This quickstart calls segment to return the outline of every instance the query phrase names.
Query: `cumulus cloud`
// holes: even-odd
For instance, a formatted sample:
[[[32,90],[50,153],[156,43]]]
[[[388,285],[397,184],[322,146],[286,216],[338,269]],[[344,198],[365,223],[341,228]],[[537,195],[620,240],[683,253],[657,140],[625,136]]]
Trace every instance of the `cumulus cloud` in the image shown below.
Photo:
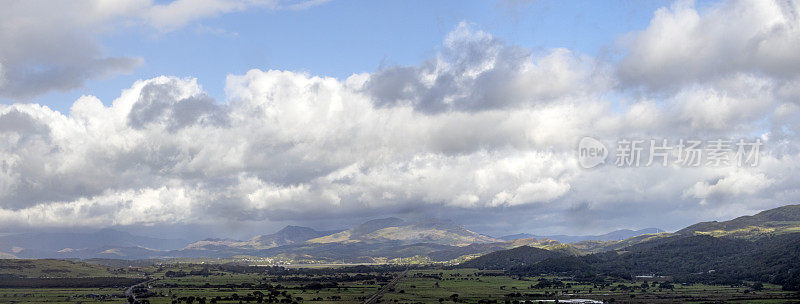
[[[95,208],[111,214],[133,215],[145,224],[147,215],[134,212],[143,205],[174,204],[152,193],[179,193],[193,205],[171,219],[186,222],[214,219],[257,219],[307,215],[315,210],[338,210],[345,213],[365,207],[378,208],[409,203],[464,208],[545,203],[563,195],[569,190],[569,165],[552,166],[564,162],[564,150],[573,145],[552,128],[561,122],[589,129],[585,117],[574,102],[557,103],[511,112],[477,111],[467,113],[453,112],[430,115],[401,104],[385,108],[364,91],[372,75],[355,75],[343,81],[291,72],[253,70],[243,75],[229,77],[226,89],[231,101],[223,105],[209,99],[193,79],[160,77],[135,83],[108,107],[89,95],[75,102],[68,117],[36,104],[4,106],[4,121],[28,133],[41,129],[58,130],[34,144],[20,141],[17,134],[4,129],[3,136],[24,146],[6,146],[5,153],[17,161],[6,167],[3,178],[9,180],[3,193],[8,218],[21,214],[51,212],[48,206],[57,206],[62,217],[70,218]],[[103,224],[132,223],[128,220],[109,216],[96,219]],[[61,216],[31,216],[57,225]],[[16,123],[15,113],[26,113],[27,124]],[[555,115],[577,114],[568,120],[551,118]],[[556,152],[535,151],[554,146],[562,147]],[[42,164],[38,170],[23,168],[27,164]]]
[[[434,113],[452,110],[463,111],[474,111],[509,108],[553,101],[565,98],[591,95],[607,87],[610,81],[604,67],[592,58],[576,54],[566,49],[554,49],[534,56],[529,50],[506,45],[486,32],[472,30],[467,23],[462,22],[445,39],[443,53],[419,66],[398,66],[386,67],[371,75],[364,89],[382,106],[407,105],[421,112]]]
[[[684,190],[683,195],[702,199],[701,203],[705,204],[710,200],[718,201],[743,194],[756,194],[773,184],[775,181],[767,177],[762,173],[743,172],[735,171],[724,177],[715,180],[711,182],[707,181],[698,182],[688,189]]]
[[[800,70],[800,16],[797,11],[800,5],[797,1],[771,1],[743,0],[721,1],[699,10],[692,0],[675,1],[669,8],[658,9],[646,30],[629,34],[622,39],[622,45],[627,54],[619,65],[619,74],[625,84],[633,86],[644,86],[651,89],[670,89],[679,88],[683,85],[723,78],[735,73],[761,74],[777,78],[795,78]]]
[[[409,108],[378,108],[362,92],[359,74],[344,82],[289,72],[252,70],[245,75],[229,77],[228,92],[234,99],[225,106],[210,103],[194,79],[163,77],[138,82],[107,107],[94,97],[83,97],[74,104],[69,117],[37,105],[6,105],[2,111],[2,133],[4,140],[16,140],[16,146],[7,145],[3,152],[13,161],[3,171],[4,186],[3,209],[9,220],[27,213],[41,225],[77,223],[76,217],[87,217],[87,223],[102,225],[149,223],[166,219],[187,223],[209,220],[283,218],[337,210],[342,214],[366,207],[375,209],[415,203],[464,208],[549,202],[568,191],[569,165],[552,166],[563,158],[563,153],[541,152],[510,148],[510,142],[521,147],[550,146],[556,138],[541,137],[542,143],[515,135],[520,128],[536,128],[529,120],[541,111],[519,112],[520,117],[504,129],[495,130],[494,138],[461,135],[459,148],[443,146],[440,139],[461,132],[474,118],[492,126],[508,118],[489,113],[431,116],[418,113]],[[48,130],[58,130],[36,141],[22,141],[17,133],[36,134]],[[154,211],[171,213],[152,217]],[[569,111],[570,106],[552,106]]]
[[[97,5],[88,2],[44,1],[10,1],[3,4],[3,9],[0,14],[0,95],[11,98],[24,99],[52,90],[66,90],[81,86],[86,80],[129,71],[141,63],[141,59],[130,57],[113,57],[105,56],[93,36],[103,29],[101,25],[116,18],[117,12],[98,9]],[[88,12],[84,17],[83,12]]]
[[[660,95],[629,96],[618,89],[627,80],[609,72],[617,67],[569,50],[554,49],[535,52],[507,44],[462,22],[445,39],[443,50],[433,58],[413,66],[389,67],[340,79],[289,71],[256,69],[226,78],[226,101],[212,100],[193,79],[164,76],[138,81],[107,105],[91,95],[76,100],[68,114],[34,104],[0,105],[0,224],[30,226],[208,224],[238,222],[369,217],[396,213],[467,217],[475,224],[497,220],[480,217],[488,212],[531,226],[542,225],[568,230],[588,226],[618,228],[621,220],[633,227],[650,226],[655,219],[672,228],[726,212],[746,212],[796,201],[800,149],[796,146],[798,105],[786,99],[785,85],[776,75],[740,73],[711,80],[697,80]],[[607,163],[591,170],[579,168],[575,147],[582,136],[593,136],[610,146],[621,137],[654,138],[761,138],[764,142],[762,163],[756,168],[684,168],[675,165],[620,169],[613,165],[613,150]]]
[[[210,97],[199,91],[199,87],[195,84],[188,88],[177,84],[180,80],[175,79],[161,78],[162,81],[150,82],[141,88],[139,99],[132,107],[128,116],[128,123],[131,128],[141,129],[153,124],[164,124],[169,132],[173,132],[181,128],[196,124],[212,124],[216,125],[225,123],[228,114]]]

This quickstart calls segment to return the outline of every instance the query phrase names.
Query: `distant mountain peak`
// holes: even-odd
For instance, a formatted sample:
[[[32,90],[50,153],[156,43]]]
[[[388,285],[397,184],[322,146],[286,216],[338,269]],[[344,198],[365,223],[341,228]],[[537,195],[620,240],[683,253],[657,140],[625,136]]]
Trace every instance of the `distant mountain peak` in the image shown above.
[[[314,229],[308,227],[296,226],[292,225],[288,225],[283,228],[274,234],[281,235],[293,234],[302,233],[318,233],[318,231]]]
[[[346,231],[310,240],[309,243],[342,243],[367,242],[373,243],[388,242],[399,242],[404,244],[425,243],[453,245],[465,245],[475,243],[484,243],[501,242],[503,241],[473,232],[449,220],[430,218],[417,221],[407,221],[397,218],[391,217],[382,219],[371,220]]]
[[[202,241],[211,242],[235,242],[239,240],[224,238],[207,238],[202,240]]]
[[[111,228],[105,228],[92,232],[33,232],[0,236],[0,252],[10,252],[19,257],[26,258],[57,258],[80,257],[96,257],[97,249],[109,247],[120,248],[150,248],[158,250],[173,250],[182,248],[190,242],[184,240],[176,239],[164,239],[135,235],[125,231],[121,231]]]
[[[361,224],[354,228],[350,229],[350,234],[353,236],[359,236],[368,234],[376,231],[382,229],[390,227],[399,227],[407,223],[402,219],[394,217],[387,217],[389,218],[376,219],[370,220]]]
[[[541,239],[549,239],[558,241],[562,243],[572,243],[586,241],[617,241],[641,235],[666,232],[664,230],[657,228],[645,228],[640,230],[624,229],[616,230],[608,233],[597,235],[537,235],[522,233],[504,236],[500,238],[508,241],[518,239],[532,238]]]
[[[264,249],[297,243],[301,243],[311,239],[329,234],[329,232],[324,232],[318,231],[312,228],[292,225],[288,225],[275,233],[257,236],[242,244],[245,247],[259,249]]]

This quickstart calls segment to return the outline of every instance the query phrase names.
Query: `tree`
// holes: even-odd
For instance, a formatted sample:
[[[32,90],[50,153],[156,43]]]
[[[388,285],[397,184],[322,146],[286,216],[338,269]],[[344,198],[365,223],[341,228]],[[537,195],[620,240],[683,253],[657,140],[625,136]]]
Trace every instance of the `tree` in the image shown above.
[[[674,285],[672,283],[668,282],[664,282],[659,284],[659,288],[672,290],[674,289]]]
[[[451,300],[455,302],[459,301],[458,300],[459,295],[457,294],[452,294],[450,297]]]

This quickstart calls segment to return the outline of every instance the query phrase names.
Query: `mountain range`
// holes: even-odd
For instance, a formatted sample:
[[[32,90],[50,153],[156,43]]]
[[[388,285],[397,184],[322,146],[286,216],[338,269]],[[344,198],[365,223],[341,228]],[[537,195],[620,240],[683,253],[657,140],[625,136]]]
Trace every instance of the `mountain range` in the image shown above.
[[[752,216],[743,216],[727,221],[704,222],[692,225],[673,233],[648,234],[617,241],[585,241],[569,244],[586,254],[572,255],[553,252],[549,253],[537,248],[523,247],[493,252],[462,263],[457,267],[487,269],[502,269],[519,276],[549,274],[570,275],[590,278],[607,275],[629,278],[639,275],[659,276],[683,282],[700,282],[720,284],[741,285],[743,281],[762,281],[782,285],[785,290],[800,290],[800,205],[789,205],[764,211]]]
[[[391,217],[368,221],[346,230],[320,231],[306,227],[288,226],[274,233],[261,235],[245,240],[211,238],[193,242],[176,239],[163,239],[144,237],[110,229],[105,229],[92,233],[25,233],[0,237],[0,258],[33,258],[124,259],[203,258],[225,258],[245,256],[271,258],[284,262],[333,262],[442,261],[462,260],[495,251],[527,245],[568,254],[580,254],[571,246],[548,238],[520,238],[505,240],[476,233],[449,220],[431,219],[411,221]]]
[[[300,261],[351,262],[381,262],[402,259],[447,260],[470,254],[478,254],[508,248],[512,243],[473,232],[448,220],[428,219],[417,221],[407,221],[397,218],[383,218],[369,221],[346,230],[338,231],[318,231],[308,228],[289,226],[274,234],[259,236],[246,241],[226,240],[205,240],[188,245],[184,249],[169,253],[177,256],[192,257],[219,257],[242,256],[275,257],[284,260]]]
[[[656,228],[646,228],[638,230],[623,229],[614,231],[600,235],[584,235],[580,236],[564,235],[536,235],[525,233],[504,236],[499,238],[505,240],[510,240],[527,238],[548,239],[555,240],[564,243],[571,243],[585,241],[617,241],[641,235],[662,233],[666,231]]]
[[[169,250],[182,248],[191,242],[180,239],[163,239],[134,235],[130,233],[111,229],[102,229],[95,232],[89,233],[65,232],[41,232],[16,234],[0,236],[0,257],[22,257],[37,258],[58,257],[62,255],[71,255],[86,251],[101,252],[118,248],[146,248],[154,250]]]
[[[475,233],[449,220],[431,219],[408,221],[397,218],[373,219],[347,230],[319,231],[308,227],[288,226],[275,233],[260,235],[247,240],[219,239],[206,239],[195,242],[180,240],[143,237],[110,229],[105,229],[92,233],[25,233],[0,237],[0,258],[111,258],[132,259],[198,257],[219,258],[240,256],[277,257],[283,260],[297,260],[339,262],[371,262],[405,258],[428,258],[426,254],[435,253],[436,259],[445,259],[464,254],[475,254],[508,248],[514,243]],[[469,246],[473,244],[495,244],[483,246]],[[540,242],[544,247],[548,242]],[[527,241],[531,244],[536,241]]]
[[[297,243],[301,243],[311,239],[321,237],[339,232],[340,231],[318,231],[308,227],[294,226],[290,225],[285,227],[277,232],[272,234],[260,235],[245,241],[226,239],[207,239],[192,243],[183,248],[187,250],[202,250],[206,249],[210,250],[219,249],[223,249],[227,247],[231,247],[256,250],[261,249],[268,249]]]
[[[369,221],[356,227],[334,234],[308,240],[309,243],[337,243],[370,242],[375,243],[391,241],[398,241],[404,244],[425,243],[432,243],[456,246],[462,246],[477,243],[483,243],[502,242],[502,240],[493,238],[473,232],[448,220],[431,219],[415,222],[409,222],[396,218],[381,219]]]
[[[89,258],[135,259],[260,257],[282,262],[446,262],[455,263],[490,253],[524,246],[546,250],[567,256],[575,256],[620,250],[640,244],[677,236],[704,235],[713,237],[754,238],[765,235],[800,232],[800,207],[791,205],[724,222],[707,222],[699,223],[673,233],[654,228],[635,230],[620,230],[600,235],[578,236],[559,235],[541,236],[529,234],[519,234],[495,238],[474,232],[449,220],[431,219],[408,221],[394,217],[371,220],[345,230],[319,231],[308,227],[288,226],[274,233],[261,235],[245,240],[223,239],[209,239],[193,242],[176,239],[162,239],[139,236],[106,228],[93,233],[29,233],[0,236],[0,258]]]
[[[444,262],[455,267],[503,270],[515,275],[525,276],[545,274],[569,275],[589,278],[607,276],[630,278],[637,275],[653,275],[677,278],[683,282],[710,282],[736,285],[743,281],[763,281],[781,285],[790,290],[800,290],[800,209],[800,205],[789,205],[726,221],[700,222],[675,232],[664,232],[658,229],[622,230],[596,236],[554,236],[530,238],[528,233],[497,238],[476,233],[449,220],[431,219],[408,221],[397,218],[375,219],[344,230],[320,231],[308,227],[288,226],[274,233],[261,235],[246,240],[210,239],[194,242],[176,239],[162,239],[138,236],[106,228],[92,233],[30,233],[0,236],[0,259],[15,258],[55,258],[100,259],[113,261],[175,258],[261,258],[270,263],[413,263]]]

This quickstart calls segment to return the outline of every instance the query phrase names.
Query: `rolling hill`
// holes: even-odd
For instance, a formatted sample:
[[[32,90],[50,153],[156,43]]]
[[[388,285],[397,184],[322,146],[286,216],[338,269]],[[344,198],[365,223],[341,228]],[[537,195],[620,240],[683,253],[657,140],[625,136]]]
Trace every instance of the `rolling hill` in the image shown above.
[[[163,239],[134,235],[130,233],[111,229],[102,229],[95,232],[87,233],[59,232],[45,232],[14,234],[10,235],[0,236],[0,251],[5,252],[11,252],[24,250],[28,250],[44,252],[64,250],[77,250],[89,248],[96,248],[105,246],[124,247],[141,247],[159,250],[169,250],[182,248],[190,242],[178,239]]]
[[[410,223],[396,218],[383,219],[370,221],[356,227],[334,234],[309,240],[308,243],[338,243],[369,242],[374,243],[392,241],[398,241],[404,244],[423,243],[429,243],[462,246],[477,243],[483,243],[502,242],[502,240],[496,239],[470,231],[462,226],[446,220],[430,219]]]
[[[656,228],[646,228],[638,230],[622,229],[599,235],[583,235],[579,236],[571,235],[536,235],[525,233],[504,236],[499,238],[508,241],[512,240],[528,238],[547,239],[555,240],[562,243],[570,243],[586,241],[617,241],[645,234],[656,234],[665,232],[664,230]]]
[[[247,240],[219,239],[206,239],[188,244],[176,241],[167,245],[170,240],[150,239],[108,229],[86,234],[31,234],[11,235],[0,239],[0,257],[15,258],[55,258],[110,259],[196,258],[228,258],[238,256],[273,257],[290,260],[308,260],[328,262],[378,262],[396,259],[446,261],[467,255],[474,256],[498,250],[527,245],[553,249],[564,245],[552,240],[517,240],[508,242],[476,233],[448,220],[430,219],[415,221],[407,221],[397,218],[385,218],[368,221],[346,230],[338,231],[318,231],[311,228],[296,226],[287,226],[275,233],[260,235]]]
[[[800,205],[789,205],[761,212],[752,216],[745,216],[722,222],[705,222],[692,225],[675,233],[665,233],[639,236],[616,242],[606,241],[592,249],[598,252],[580,256],[565,255],[538,259],[543,256],[542,252],[533,252],[534,259],[528,260],[520,259],[520,249],[498,251],[463,263],[458,266],[480,268],[501,267],[516,275],[530,275],[546,273],[568,274],[579,276],[609,275],[626,278],[638,275],[652,274],[671,277],[682,282],[707,282],[729,284],[737,284],[743,280],[768,282],[783,285],[786,290],[800,290],[800,233],[796,231],[800,212]],[[596,248],[611,248],[605,251]],[[576,248],[583,245],[576,242]]]
[[[249,242],[253,244],[253,248],[270,248],[292,244],[302,242],[334,233],[337,231],[318,231],[308,227],[292,226],[286,226],[286,227],[277,232],[272,234],[262,235],[252,238]]]
[[[451,221],[436,219],[409,221],[397,218],[385,218],[368,221],[349,229],[338,231],[321,231],[299,226],[287,226],[275,233],[260,235],[247,240],[207,239],[186,245],[185,241],[148,238],[108,229],[101,230],[94,233],[35,233],[0,236],[0,258],[40,258],[123,259],[178,258],[228,258],[238,256],[275,257],[283,259],[328,262],[378,262],[408,260],[454,263],[494,252],[526,246],[546,250],[567,256],[575,256],[613,251],[622,252],[639,245],[654,244],[664,239],[698,236],[737,238],[753,241],[761,238],[797,232],[800,225],[800,205],[790,205],[722,222],[705,222],[692,225],[675,233],[639,234],[660,231],[656,229],[622,230],[598,236],[582,236],[601,240],[585,240],[567,244],[548,238],[521,238],[517,235],[511,240],[502,240],[476,233]],[[621,240],[612,240],[627,235],[637,235]]]
[[[134,235],[130,233],[111,229],[102,229],[97,231],[88,233],[60,232],[41,232],[16,234],[0,236],[0,258],[129,258],[134,259],[158,256],[170,250],[179,249],[187,245],[189,241],[178,239],[163,239]]]
[[[309,228],[290,226],[274,234],[256,237],[247,241],[211,239],[190,244],[182,250],[169,253],[174,256],[195,257],[207,256],[216,257],[225,257],[241,255],[272,257],[280,257],[292,259],[314,259],[335,262],[375,262],[403,258],[428,259],[438,261],[447,260],[470,254],[481,254],[511,247],[512,243],[493,238],[470,231],[464,227],[447,220],[431,219],[410,222],[397,218],[371,220],[346,230],[331,233],[319,232]]]
[[[754,215],[743,216],[727,221],[720,222],[716,221],[703,222],[691,225],[674,233],[663,232],[652,234],[644,234],[616,241],[589,240],[569,243],[576,249],[586,253],[593,253],[617,250],[656,239],[669,237],[677,235],[709,235],[719,237],[730,237],[751,239],[780,234],[800,232],[800,205],[788,205],[764,211]]]
[[[529,265],[533,265],[547,259],[569,256],[561,252],[532,247],[526,245],[502,251],[493,252],[465,262],[461,263],[460,266],[466,268],[491,269],[507,269]]]
[[[243,241],[227,239],[207,239],[192,243],[183,248],[186,250],[219,250],[227,248],[248,249],[253,250],[266,249],[304,242],[316,238],[335,233],[337,231],[318,231],[308,227],[294,226],[289,225],[274,233],[270,234],[256,236],[247,241]]]
[[[680,230],[675,233],[684,235],[691,234],[706,234],[714,236],[747,237],[758,237],[758,236],[800,232],[800,205],[788,205],[764,211],[751,216],[744,216],[736,218],[732,220],[720,222],[714,221],[697,223]]]
[[[37,260],[9,259],[0,259],[0,277],[33,278],[62,278],[85,277],[112,277],[120,275],[114,273],[110,267],[72,261],[47,259]]]

